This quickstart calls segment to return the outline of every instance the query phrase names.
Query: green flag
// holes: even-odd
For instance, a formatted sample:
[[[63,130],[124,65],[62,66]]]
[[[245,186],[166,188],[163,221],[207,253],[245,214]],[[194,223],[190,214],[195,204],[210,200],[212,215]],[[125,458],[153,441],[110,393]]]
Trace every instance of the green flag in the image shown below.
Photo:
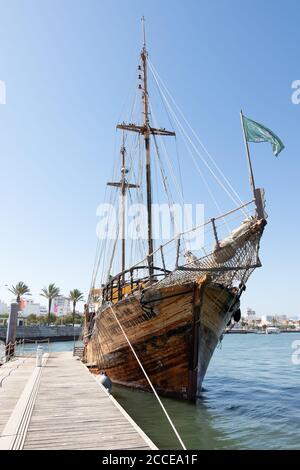
[[[270,142],[272,145],[272,149],[275,156],[277,156],[284,148],[282,141],[269,129],[261,124],[258,123],[244,116],[243,117],[243,121],[246,139],[249,142]]]

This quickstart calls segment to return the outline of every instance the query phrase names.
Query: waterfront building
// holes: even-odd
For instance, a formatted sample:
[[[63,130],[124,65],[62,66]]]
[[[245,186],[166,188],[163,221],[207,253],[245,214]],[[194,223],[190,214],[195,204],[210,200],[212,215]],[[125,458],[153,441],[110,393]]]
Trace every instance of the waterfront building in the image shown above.
[[[23,314],[23,312],[19,313],[17,321],[17,325],[20,326],[26,326],[27,324],[27,319]]]
[[[40,304],[35,302],[31,299],[26,299],[23,303],[21,310],[22,312],[22,316],[24,317],[28,317],[28,316],[33,314],[39,316],[40,314],[40,308],[41,308]]]
[[[287,315],[278,315],[274,314],[272,315],[265,315],[262,317],[264,324],[272,324],[274,323],[283,324],[288,322],[288,318]]]
[[[274,315],[265,315],[264,318],[265,323],[272,323],[272,322],[274,319]]]
[[[4,302],[0,300],[0,314],[5,314],[9,313],[9,309],[8,305]]]
[[[51,309],[51,313],[52,313],[58,316],[63,316],[67,315],[70,311],[70,299],[62,295],[59,295],[53,299]]]
[[[246,315],[246,320],[248,323],[256,321],[257,317],[256,315],[256,311],[251,309],[252,308],[247,308]]]
[[[276,320],[281,323],[287,322],[288,318],[287,315],[278,315],[280,316],[276,316]]]
[[[42,306],[41,304],[40,309],[40,315],[46,315],[48,314],[48,310],[46,306]]]
[[[5,326],[7,324],[8,318],[9,317],[0,316],[0,326]]]

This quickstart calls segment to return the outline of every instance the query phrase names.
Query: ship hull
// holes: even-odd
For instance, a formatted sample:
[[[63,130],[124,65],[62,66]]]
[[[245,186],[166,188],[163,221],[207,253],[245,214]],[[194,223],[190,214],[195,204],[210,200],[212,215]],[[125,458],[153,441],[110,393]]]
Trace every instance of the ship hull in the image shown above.
[[[85,361],[96,370],[105,370],[113,382],[127,386],[149,391],[149,385],[116,320],[116,315],[130,342],[156,390],[162,395],[193,401],[200,395],[204,376],[215,348],[232,314],[234,304],[236,300],[234,294],[224,287],[210,282],[205,278],[198,282],[158,289],[148,289],[145,294],[138,293],[113,304],[112,309],[109,305],[103,306],[96,317],[92,335],[85,348]]]

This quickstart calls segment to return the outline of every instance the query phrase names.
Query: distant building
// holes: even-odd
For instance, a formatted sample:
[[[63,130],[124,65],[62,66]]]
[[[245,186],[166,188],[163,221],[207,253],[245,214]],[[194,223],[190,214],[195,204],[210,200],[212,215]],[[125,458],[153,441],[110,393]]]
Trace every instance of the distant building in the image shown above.
[[[287,315],[278,315],[280,316],[276,316],[276,318],[280,323],[282,322],[286,322],[288,320]]]
[[[249,322],[254,321],[257,319],[256,312],[250,308],[247,308],[246,316],[246,320]]]
[[[51,307],[51,313],[55,314],[57,316],[63,316],[67,315],[70,311],[70,299],[62,295],[59,295],[53,299]]]
[[[263,316],[263,320],[264,324],[284,324],[288,323],[289,319],[288,319],[287,315],[276,315],[272,314],[274,315],[265,315]]]
[[[32,300],[26,299],[28,300],[25,300],[22,306],[22,317],[28,317],[28,316],[33,314],[39,316],[40,314],[40,309],[41,307],[39,303],[36,303]]]
[[[8,305],[4,302],[0,300],[0,314],[7,314],[9,313],[9,309]]]
[[[47,307],[43,306],[40,306],[40,315],[46,315],[48,314],[48,310]]]
[[[272,323],[273,319],[274,319],[274,315],[265,315],[264,320],[265,318],[266,323]]]
[[[17,321],[17,325],[20,326],[26,326],[27,322],[27,318],[22,314],[24,313],[20,313],[18,316]]]

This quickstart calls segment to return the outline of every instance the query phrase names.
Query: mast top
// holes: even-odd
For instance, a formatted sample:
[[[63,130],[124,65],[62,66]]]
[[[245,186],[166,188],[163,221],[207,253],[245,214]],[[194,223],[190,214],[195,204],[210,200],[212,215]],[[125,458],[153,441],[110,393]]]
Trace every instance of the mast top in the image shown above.
[[[142,24],[143,40],[143,50],[146,51],[146,39],[145,22],[145,18],[143,15],[141,19]]]

